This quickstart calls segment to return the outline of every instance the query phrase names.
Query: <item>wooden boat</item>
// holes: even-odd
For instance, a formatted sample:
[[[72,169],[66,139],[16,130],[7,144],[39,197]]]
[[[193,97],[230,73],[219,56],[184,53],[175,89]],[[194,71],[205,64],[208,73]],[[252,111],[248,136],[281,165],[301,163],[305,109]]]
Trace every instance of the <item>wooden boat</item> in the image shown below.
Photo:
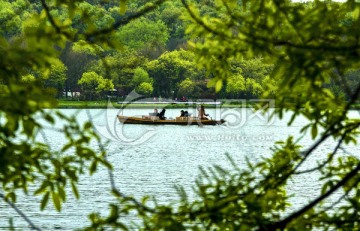
[[[222,119],[221,120],[203,119],[201,119],[197,117],[177,117],[174,119],[170,119],[160,120],[158,116],[145,116],[139,117],[123,116],[119,115],[117,116],[120,122],[124,124],[137,124],[158,125],[201,125],[199,126],[206,125],[215,125],[222,124],[226,121]]]

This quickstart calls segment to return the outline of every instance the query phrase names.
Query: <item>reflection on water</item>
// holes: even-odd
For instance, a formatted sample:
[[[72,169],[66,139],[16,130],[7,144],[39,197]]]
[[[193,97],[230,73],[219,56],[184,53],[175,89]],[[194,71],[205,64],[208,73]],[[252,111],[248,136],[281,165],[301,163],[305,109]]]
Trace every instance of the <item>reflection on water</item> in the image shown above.
[[[270,149],[276,141],[286,139],[290,134],[300,138],[298,130],[306,123],[305,119],[297,119],[291,127],[287,127],[286,123],[290,115],[286,115],[284,120],[278,120],[266,121],[267,115],[256,115],[249,109],[227,109],[223,111],[212,109],[206,110],[212,117],[217,119],[227,117],[230,123],[223,126],[181,126],[167,125],[163,126],[121,125],[115,118],[118,110],[91,109],[81,111],[77,117],[79,121],[88,120],[90,114],[97,131],[104,139],[111,140],[105,147],[108,153],[108,159],[114,166],[115,183],[123,193],[140,198],[146,195],[155,196],[160,203],[175,202],[178,198],[173,185],[182,185],[189,193],[199,172],[199,166],[208,167],[216,164],[225,167],[231,167],[224,153],[229,153],[236,163],[241,167],[245,167],[245,156],[256,163],[263,156],[269,156],[271,153]],[[110,185],[107,169],[99,169],[97,173],[92,176],[82,176],[79,184],[80,200],[76,201],[70,193],[61,213],[58,213],[52,209],[52,204],[43,212],[39,212],[39,198],[21,196],[17,204],[21,210],[25,212],[36,225],[45,230],[70,230],[86,226],[88,222],[87,215],[93,211],[97,211],[105,215],[107,211],[107,205],[113,199],[109,193]],[[298,208],[312,196],[317,195],[319,185],[316,175],[301,180],[301,184],[293,183],[288,190],[298,195],[291,200],[294,208]],[[5,229],[8,219],[13,217],[16,226],[24,230],[28,229],[27,224],[11,209],[2,201],[0,201],[0,230]],[[303,168],[310,168],[316,165],[316,161],[321,155],[329,153],[334,141],[330,140],[317,151],[318,155]],[[47,140],[55,150],[64,141],[56,131],[47,131]],[[123,115],[142,115],[152,111],[148,109],[130,109],[125,111]],[[180,113],[180,109],[167,109],[166,117],[176,117]],[[300,144],[306,147],[311,144],[310,136],[305,136],[300,140]],[[74,113],[78,110],[65,109],[66,114]],[[352,152],[359,151],[359,147],[353,147]],[[98,148],[97,144],[94,143],[92,148]]]

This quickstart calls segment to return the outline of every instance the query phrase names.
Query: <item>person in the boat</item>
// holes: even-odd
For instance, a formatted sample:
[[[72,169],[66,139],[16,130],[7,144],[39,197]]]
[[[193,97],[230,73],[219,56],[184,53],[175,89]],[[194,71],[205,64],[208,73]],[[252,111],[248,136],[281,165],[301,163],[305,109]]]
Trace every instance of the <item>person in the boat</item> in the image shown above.
[[[184,114],[185,117],[189,117],[189,115],[188,111],[185,111]]]
[[[206,117],[210,115],[205,113],[205,109],[203,105],[198,109],[198,116],[200,119],[204,119],[207,120],[208,118]]]
[[[165,111],[166,111],[164,107],[161,112],[159,114],[159,119],[161,120],[165,120],[166,119],[165,115]]]
[[[150,113],[150,116],[159,116],[158,109],[156,108],[155,107],[153,113]]]
[[[181,110],[180,113],[180,117],[184,117],[185,115],[185,114],[184,110]]]

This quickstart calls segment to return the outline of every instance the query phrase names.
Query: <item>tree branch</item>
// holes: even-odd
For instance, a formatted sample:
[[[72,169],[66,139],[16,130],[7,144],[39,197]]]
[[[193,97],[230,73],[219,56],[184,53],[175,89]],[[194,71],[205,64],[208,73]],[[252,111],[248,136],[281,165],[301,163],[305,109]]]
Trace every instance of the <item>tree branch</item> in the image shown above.
[[[310,155],[319,145],[336,132],[338,132],[344,128],[345,127],[334,128],[343,121],[346,116],[347,112],[349,111],[351,107],[356,101],[360,94],[360,82],[356,89],[349,102],[347,103],[343,112],[339,119],[329,126],[327,130],[323,133],[322,137],[315,143],[304,153],[304,157],[300,162],[289,175],[293,174],[305,161]],[[355,125],[354,123],[354,128],[351,128],[350,130],[358,128],[360,125],[360,123],[356,123]],[[347,132],[343,133],[346,134]]]
[[[123,26],[127,24],[133,20],[137,19],[152,11],[162,4],[168,0],[158,0],[146,6],[142,9],[134,14],[128,16],[121,19],[113,24],[111,27],[99,30],[96,31],[88,34],[85,34],[86,40],[91,42],[94,36],[95,37],[101,35],[107,34],[112,32],[112,31],[116,30],[122,26]]]
[[[297,171],[299,172],[294,171],[294,174],[297,175],[303,174],[311,172],[318,170],[322,168],[331,161],[336,154],[338,150],[339,150],[344,139],[347,134],[347,132],[343,134],[341,138],[338,142],[334,150],[331,154],[327,159],[327,160],[323,162],[323,163],[318,166],[314,168],[302,171]]]
[[[28,223],[32,229],[36,230],[41,231],[41,229],[35,226],[33,222],[18,208],[17,207],[15,204],[5,198],[5,197],[1,192],[0,194],[0,198],[1,198],[11,207]]]
[[[187,0],[181,0],[181,1],[186,9],[190,15],[192,19],[194,19],[195,22],[201,26],[207,31],[213,34],[218,35],[223,37],[227,37],[227,36],[212,28],[205,24],[205,22],[196,16],[194,12],[190,9],[190,7],[186,1]]]
[[[71,40],[71,35],[63,31],[56,23],[50,12],[50,9],[48,5],[47,5],[45,0],[41,0],[41,4],[45,11],[48,19],[53,28],[56,30],[56,33],[64,35],[67,39]]]
[[[325,193],[314,200],[305,206],[301,209],[293,213],[284,219],[280,221],[264,227],[260,228],[260,230],[269,230],[284,229],[288,223],[300,216],[307,211],[315,206],[320,202],[325,199],[338,189],[348,182],[351,179],[360,171],[360,163],[350,172],[340,181],[333,187]]]

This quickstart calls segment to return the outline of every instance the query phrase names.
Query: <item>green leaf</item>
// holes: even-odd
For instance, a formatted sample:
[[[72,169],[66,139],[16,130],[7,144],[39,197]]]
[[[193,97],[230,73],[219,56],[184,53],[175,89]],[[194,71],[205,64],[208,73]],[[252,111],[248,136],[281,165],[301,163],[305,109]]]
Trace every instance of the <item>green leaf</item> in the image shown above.
[[[61,149],[61,152],[64,152],[70,148],[73,147],[74,144],[71,142],[67,144]]]
[[[58,189],[59,195],[63,202],[64,201],[66,200],[66,194],[64,188],[62,186],[58,185]]]
[[[71,184],[72,190],[77,200],[78,199],[80,198],[77,188],[77,187],[74,181],[71,181]]]
[[[50,193],[48,191],[44,196],[41,201],[41,204],[40,209],[43,210],[44,210],[44,209],[46,206],[48,202],[49,196]]]
[[[54,124],[55,122],[54,117],[48,114],[45,114],[45,118],[49,123]]]
[[[215,85],[215,91],[218,92],[222,89],[223,84],[222,80],[218,80]]]
[[[43,181],[42,185],[35,191],[34,195],[38,195],[44,192],[49,185],[50,185],[48,181]]]
[[[311,133],[312,139],[315,139],[317,135],[318,131],[317,128],[317,124],[316,123],[314,124],[313,125],[311,129]]]
[[[78,180],[78,176],[76,174],[75,170],[70,169],[68,168],[64,168],[64,170],[67,176],[68,175],[72,181],[76,181]]]
[[[90,122],[86,122],[84,125],[84,129],[86,130],[92,128],[92,123]]]
[[[89,170],[90,172],[90,174],[92,174],[96,171],[97,167],[97,160],[94,160],[91,165]]]
[[[61,203],[60,198],[58,193],[54,192],[52,192],[52,199],[55,207],[57,211],[61,211]]]
[[[13,192],[11,192],[6,195],[6,200],[10,200],[9,199],[13,202],[15,203],[16,201],[16,194]]]
[[[127,10],[127,3],[126,5],[127,1],[128,0],[120,0],[120,14],[125,14]]]

